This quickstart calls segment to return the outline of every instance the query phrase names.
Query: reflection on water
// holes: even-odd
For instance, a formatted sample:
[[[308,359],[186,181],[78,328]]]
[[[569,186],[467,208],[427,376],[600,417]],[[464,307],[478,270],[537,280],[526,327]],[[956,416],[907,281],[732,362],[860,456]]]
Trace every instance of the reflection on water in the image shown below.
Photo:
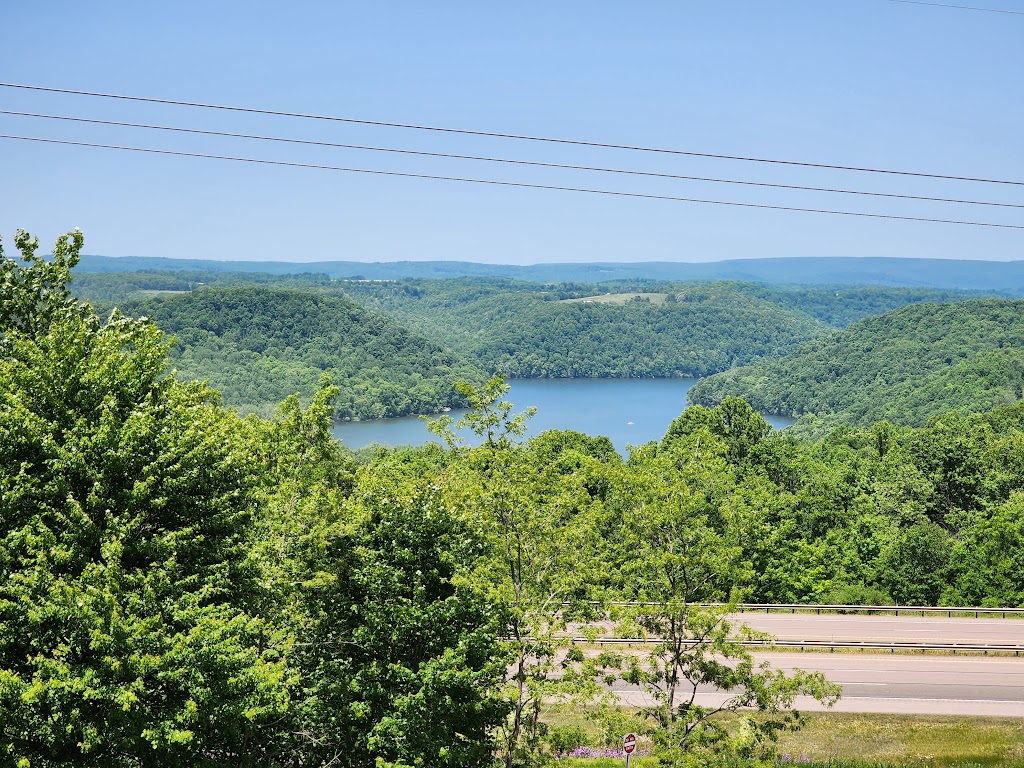
[[[625,454],[627,446],[661,439],[671,422],[686,407],[686,394],[697,379],[531,379],[509,381],[511,388],[505,398],[515,405],[514,413],[533,405],[538,409],[535,417],[528,422],[528,437],[550,429],[564,429],[609,437],[619,452]],[[415,445],[441,440],[427,430],[426,422],[416,417],[341,423],[334,426],[333,435],[351,449],[357,449],[375,442],[387,445]],[[782,428],[792,423],[791,419],[768,417],[775,428]],[[453,410],[450,414],[456,421],[463,413]],[[469,445],[471,435],[463,435]]]

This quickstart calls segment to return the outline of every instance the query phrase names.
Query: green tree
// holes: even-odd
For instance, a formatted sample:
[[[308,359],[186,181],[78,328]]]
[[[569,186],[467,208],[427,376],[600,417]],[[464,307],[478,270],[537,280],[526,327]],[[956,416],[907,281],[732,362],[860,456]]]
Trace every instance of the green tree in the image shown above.
[[[797,671],[790,675],[771,669],[767,663],[758,664],[739,640],[753,638],[753,632],[726,619],[735,594],[734,587],[750,580],[739,535],[743,529],[733,471],[728,464],[731,445],[702,426],[651,455],[631,457],[618,502],[621,509],[622,568],[626,574],[631,604],[622,618],[620,632],[640,631],[661,640],[643,655],[607,659],[625,681],[639,685],[656,703],[645,711],[654,723],[652,734],[659,747],[659,757],[672,766],[704,751],[747,757],[770,756],[779,731],[799,725],[799,715],[791,709],[796,695],[810,695],[825,703],[836,700],[839,691],[820,674]],[[727,603],[719,608],[702,605],[714,600]]]
[[[475,579],[486,587],[490,602],[502,611],[504,622],[502,638],[508,672],[505,689],[511,712],[499,730],[499,750],[507,767],[533,763],[543,756],[545,727],[540,717],[546,700],[567,695],[589,700],[598,691],[591,680],[563,672],[557,653],[569,643],[566,633],[567,622],[584,594],[592,561],[585,554],[593,549],[592,505],[597,503],[587,488],[585,478],[570,471],[563,475],[538,457],[550,458],[553,447],[548,439],[539,442],[535,451],[514,442],[525,429],[525,421],[533,412],[512,415],[513,405],[502,398],[510,388],[496,375],[480,390],[464,384],[459,388],[474,406],[457,426],[468,427],[485,441],[474,449],[460,449],[445,473],[445,493],[453,507],[472,510],[487,536],[488,548],[476,567]],[[460,442],[450,429],[450,418],[431,425],[453,447]],[[586,451],[602,451],[602,443],[585,444]]]
[[[5,257],[0,239],[0,342],[15,332],[31,337],[46,331],[55,318],[73,312],[89,312],[85,307],[80,307],[67,286],[70,279],[70,270],[78,263],[84,238],[80,231],[69,232],[57,239],[51,262],[37,255],[39,241],[23,230],[17,230],[14,239],[21,261]]]
[[[242,608],[257,590],[244,543],[253,503],[252,473],[237,417],[219,407],[214,392],[162,376],[166,347],[156,327],[114,314],[106,324],[68,297],[65,284],[83,242],[77,233],[59,239],[56,260],[50,264],[34,256],[36,242],[20,231],[16,239],[26,266],[3,264],[7,304],[2,326],[4,354],[0,361],[0,654],[0,746],[9,762],[29,766],[67,766],[106,762],[118,765],[257,765],[264,731],[286,706],[281,659],[267,644],[267,624]]]
[[[728,459],[735,464],[741,463],[759,443],[771,434],[773,428],[764,418],[740,398],[730,396],[711,409],[697,405],[688,407],[671,424],[661,444],[667,446],[702,429],[706,429],[724,440],[728,448]]]
[[[990,515],[966,532],[962,539],[955,541],[950,555],[951,583],[942,596],[941,603],[948,604],[1024,607],[1024,494],[1019,490],[1012,493],[1009,499],[995,508]]]
[[[329,532],[299,598],[307,620],[293,653],[303,681],[304,700],[297,704],[303,764],[404,768],[425,765],[465,768],[490,765],[493,759],[492,732],[508,711],[500,690],[506,667],[497,639],[502,617],[475,582],[466,576],[482,547],[478,532],[423,481],[397,486],[392,478],[367,476],[360,482],[345,514],[351,523]]]

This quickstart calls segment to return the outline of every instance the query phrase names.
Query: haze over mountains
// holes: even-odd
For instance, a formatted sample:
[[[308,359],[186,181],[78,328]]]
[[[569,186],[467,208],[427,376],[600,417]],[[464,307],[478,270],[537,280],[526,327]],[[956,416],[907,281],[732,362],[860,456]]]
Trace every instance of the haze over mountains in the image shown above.
[[[954,289],[996,291],[1010,295],[1024,295],[1024,260],[999,261],[866,257],[818,257],[745,259],[698,263],[678,262],[624,262],[508,265],[458,261],[408,261],[384,262],[330,261],[300,262],[270,261],[218,261],[180,258],[118,257],[82,256],[79,269],[83,272],[124,272],[144,270],[194,270],[252,272],[273,274],[320,273],[336,278],[392,279],[411,278],[442,278],[464,276],[498,276],[538,282],[581,282],[596,283],[615,280],[649,279],[678,281],[701,280],[735,280],[784,284],[867,284],[901,287],[925,286]]]

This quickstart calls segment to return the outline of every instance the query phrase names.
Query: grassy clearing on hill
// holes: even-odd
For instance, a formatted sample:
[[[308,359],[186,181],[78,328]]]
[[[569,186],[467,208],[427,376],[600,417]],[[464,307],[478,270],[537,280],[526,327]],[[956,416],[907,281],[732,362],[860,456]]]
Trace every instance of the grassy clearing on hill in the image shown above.
[[[638,293],[612,293],[568,299],[563,300],[562,303],[594,303],[623,304],[630,300],[637,299],[645,300],[656,305],[663,304],[668,297],[668,293],[650,293],[640,292]]]

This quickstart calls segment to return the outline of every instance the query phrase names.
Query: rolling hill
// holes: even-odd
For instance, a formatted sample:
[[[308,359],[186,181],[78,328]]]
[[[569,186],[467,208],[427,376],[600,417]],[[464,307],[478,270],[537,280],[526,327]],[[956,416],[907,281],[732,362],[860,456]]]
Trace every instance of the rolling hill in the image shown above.
[[[247,412],[268,413],[287,396],[296,392],[307,399],[315,390],[320,376],[327,372],[341,389],[335,416],[341,419],[375,418],[435,412],[465,404],[453,387],[454,380],[482,381],[482,373],[472,365],[379,314],[368,311],[346,299],[302,291],[250,286],[246,287],[201,289],[190,293],[161,295],[122,306],[125,314],[150,316],[163,331],[177,338],[169,359],[182,379],[203,379],[222,392],[227,403]]]
[[[980,411],[1020,400],[1024,391],[1024,301],[992,299],[945,304],[914,304],[865,320],[827,337],[810,342],[791,355],[720,373],[702,381],[689,392],[691,402],[712,406],[728,395],[740,396],[760,411],[804,417],[797,425],[815,431],[840,423],[864,425],[883,419],[907,425],[922,425],[933,415],[947,410]]]

